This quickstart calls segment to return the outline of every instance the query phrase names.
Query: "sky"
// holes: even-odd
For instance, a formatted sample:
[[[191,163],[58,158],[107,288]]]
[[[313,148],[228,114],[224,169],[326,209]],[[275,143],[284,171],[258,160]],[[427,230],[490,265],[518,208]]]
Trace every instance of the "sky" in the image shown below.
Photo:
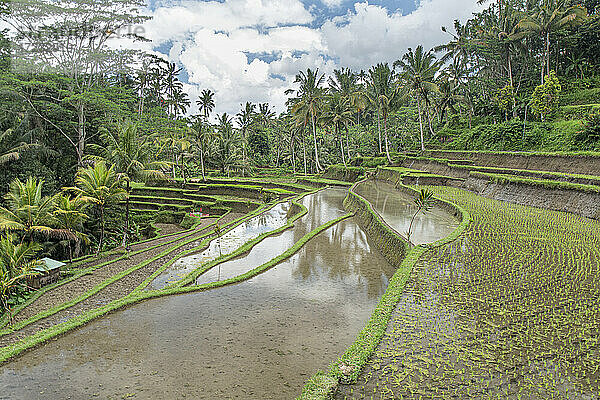
[[[145,50],[161,53],[184,69],[180,78],[192,101],[191,114],[197,111],[195,103],[202,89],[210,89],[215,92],[216,112],[236,114],[247,100],[256,103],[269,102],[277,112],[284,111],[286,98],[285,90],[294,87],[295,76],[300,70],[315,69],[330,75],[335,68],[349,67],[355,70],[367,69],[380,62],[393,62],[401,57],[409,47],[413,48],[421,44],[428,49],[449,40],[449,35],[441,31],[441,26],[451,27],[454,19],[465,20],[481,7],[473,0],[365,0],[361,1],[339,0],[149,0],[147,13],[153,18],[143,25],[146,38],[153,40]]]

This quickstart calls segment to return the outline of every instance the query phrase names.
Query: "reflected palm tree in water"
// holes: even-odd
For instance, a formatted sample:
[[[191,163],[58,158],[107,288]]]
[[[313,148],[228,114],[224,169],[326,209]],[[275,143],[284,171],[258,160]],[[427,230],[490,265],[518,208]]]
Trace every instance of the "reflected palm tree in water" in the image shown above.
[[[388,281],[394,272],[392,268],[369,242],[363,231],[362,231],[352,219],[343,221],[312,239],[297,255],[298,259],[294,264],[292,275],[295,279],[307,281],[325,273],[330,279],[349,281],[356,279],[358,286],[364,286],[368,298],[372,299],[381,296],[387,287]]]

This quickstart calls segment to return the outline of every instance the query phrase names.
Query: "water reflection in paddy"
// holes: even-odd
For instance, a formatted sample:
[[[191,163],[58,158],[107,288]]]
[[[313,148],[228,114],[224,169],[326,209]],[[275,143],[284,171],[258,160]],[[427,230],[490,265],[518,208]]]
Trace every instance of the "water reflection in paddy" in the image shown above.
[[[287,399],[296,397],[308,377],[320,368],[325,368],[348,347],[365,324],[394,271],[378,252],[372,248],[363,231],[350,218],[317,236],[294,256],[271,270],[247,282],[206,292],[156,299],[110,315],[28,353],[4,367],[0,375],[1,395],[11,399],[116,398],[132,394],[137,398],[211,398]],[[309,213],[290,233],[296,239],[317,226],[344,213],[341,204],[345,191],[332,189],[305,198]],[[272,258],[277,252],[265,249]]]
[[[248,220],[226,233],[218,240],[212,240],[207,248],[200,253],[181,258],[155,279],[151,283],[147,289],[160,289],[181,278],[185,275],[201,266],[201,265],[218,257],[222,254],[228,254],[232,252],[248,241],[257,237],[264,233],[280,228],[286,224],[290,207],[290,203],[280,203],[271,209]]]
[[[416,196],[405,193],[397,189],[391,184],[380,181],[366,181],[356,186],[356,193],[368,200],[387,223],[399,233],[405,236],[408,231],[412,217],[417,209],[414,200]],[[442,209],[435,207],[425,214],[421,213],[414,220],[411,236],[411,241],[416,244],[431,243],[448,236],[455,230],[460,223],[453,215]]]

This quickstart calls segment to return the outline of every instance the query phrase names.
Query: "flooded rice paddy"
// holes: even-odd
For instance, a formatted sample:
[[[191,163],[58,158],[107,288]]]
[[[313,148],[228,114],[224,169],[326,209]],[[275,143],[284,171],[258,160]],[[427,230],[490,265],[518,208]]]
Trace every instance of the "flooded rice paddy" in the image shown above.
[[[413,216],[417,209],[414,200],[416,196],[408,194],[398,190],[391,184],[380,181],[366,181],[357,186],[355,192],[370,202],[374,208],[388,224],[400,234],[406,237]],[[416,244],[432,243],[450,235],[460,223],[453,215],[442,209],[434,207],[430,212],[418,214],[414,221],[411,236],[411,241]]]
[[[371,244],[365,234],[353,219],[347,219],[320,234],[306,244],[297,254],[270,270],[246,282],[209,291],[150,300],[104,317],[23,355],[0,369],[0,398],[14,399],[147,398],[185,398],[206,399],[225,398],[272,399],[295,398],[307,379],[318,369],[324,369],[352,343],[370,316],[378,300],[385,290],[394,270]],[[215,268],[199,277],[198,284],[239,275],[275,257],[313,229],[344,214],[342,203],[346,190],[328,189],[306,197],[302,201],[309,211],[293,228],[261,242],[247,255],[222,264],[220,272]],[[286,222],[288,203],[283,203],[264,218],[239,226],[240,239],[230,236],[221,243],[223,252],[232,250],[227,242],[239,245]],[[192,256],[182,260],[182,270],[198,268],[200,261]],[[173,270],[173,274],[162,282],[166,282],[177,276]]]

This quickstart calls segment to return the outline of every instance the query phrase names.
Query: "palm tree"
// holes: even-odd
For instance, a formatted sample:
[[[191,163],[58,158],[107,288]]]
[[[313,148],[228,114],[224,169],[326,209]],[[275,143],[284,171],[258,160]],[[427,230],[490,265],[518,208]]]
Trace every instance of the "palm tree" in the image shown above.
[[[119,179],[125,181],[127,194],[126,201],[126,208],[125,229],[123,239],[123,246],[127,248],[128,243],[130,204],[129,198],[131,189],[131,181],[135,180],[144,182],[169,180],[167,176],[162,172],[162,168],[167,168],[169,164],[163,161],[154,161],[150,159],[154,151],[150,138],[139,134],[138,125],[129,120],[118,123],[114,132],[104,128],[100,130],[101,139],[105,146],[93,145],[88,146],[98,155],[87,157],[97,161],[102,161],[114,167],[115,172],[119,175]]]
[[[414,221],[416,217],[420,212],[425,213],[431,210],[433,206],[435,200],[431,191],[422,188],[418,196],[414,201],[417,207],[417,209],[412,218],[409,227],[407,237],[409,243],[411,243],[411,236],[412,228]]]
[[[441,59],[445,62],[452,58],[455,64],[461,63],[468,64],[471,56],[471,49],[472,45],[469,36],[469,26],[461,24],[460,20],[454,20],[454,29],[456,33],[449,32],[446,27],[442,26],[442,31],[448,34],[453,38],[446,44],[434,47],[434,52],[445,51],[446,55]]]
[[[0,134],[0,166],[6,165],[10,162],[17,161],[20,157],[22,153],[36,148],[41,147],[37,144],[24,142],[23,139],[18,137],[12,129],[8,129]]]
[[[71,263],[73,256],[72,242],[76,244],[75,253],[78,254],[82,242],[89,243],[89,237],[82,233],[83,227],[83,222],[88,218],[84,211],[88,204],[79,197],[72,198],[66,194],[61,194],[56,197],[56,207],[54,214],[58,228],[63,231],[67,241],[68,241],[69,257]]]
[[[5,230],[11,232],[18,232],[22,233],[22,240],[30,243],[34,235],[51,235],[54,231],[52,227],[55,221],[53,216],[54,200],[52,197],[42,195],[44,181],[30,177],[24,183],[18,179],[13,180],[9,187],[9,192],[4,196],[7,207],[0,207],[0,230]]]
[[[214,95],[212,91],[208,89],[203,89],[200,96],[196,103],[199,107],[201,113],[202,112],[204,116],[207,121],[210,114],[215,108]]]
[[[96,206],[99,212],[99,220],[101,228],[98,246],[96,254],[97,256],[102,249],[104,239],[105,227],[104,213],[106,208],[119,203],[127,197],[127,193],[122,187],[122,183],[120,177],[115,171],[114,166],[108,168],[103,160],[94,164],[94,166],[81,169],[77,172],[75,181],[76,187],[66,189],[73,191],[76,195],[80,195],[82,201]]]
[[[14,235],[3,235],[0,239],[0,310],[8,313],[9,317],[9,323],[12,323],[11,308],[10,310],[9,300],[15,290],[20,287],[27,287],[25,283],[27,278],[38,273],[32,269],[42,263],[35,259],[37,253],[42,247],[36,243],[23,243],[15,244],[16,241]]]
[[[293,116],[292,120],[293,122],[293,135],[297,136],[300,140],[302,144],[303,150],[303,155],[304,175],[307,175],[308,172],[307,167],[307,156],[305,135],[306,129],[310,122],[310,114],[309,109],[296,106],[300,102],[300,98],[292,98],[287,101],[289,111]]]
[[[218,134],[217,139],[217,147],[216,154],[221,170],[229,175],[232,169],[235,169],[239,164],[239,151],[238,146],[240,142],[239,136],[233,128],[232,119],[228,114],[224,113],[219,118],[219,123],[217,127]]]
[[[344,166],[347,166],[341,131],[342,126],[347,126],[348,123],[352,121],[352,110],[349,99],[343,98],[340,92],[335,92],[327,97],[327,106],[323,114],[321,119],[324,124],[328,126],[333,126],[335,136],[339,139],[342,159]]]
[[[295,82],[301,84],[297,92],[298,100],[292,108],[293,114],[308,114],[312,125],[314,151],[315,153],[315,167],[317,172],[321,172],[323,169],[319,161],[316,133],[316,123],[322,107],[323,88],[321,87],[325,78],[324,74],[319,75],[318,67],[314,72],[310,68],[305,72],[302,71],[296,75]],[[287,93],[291,93],[289,90]]]
[[[329,87],[330,91],[340,94],[343,99],[347,102],[351,108],[359,114],[366,108],[366,97],[359,82],[359,76],[348,68],[338,70],[334,70],[334,76],[329,78]],[[344,124],[346,136],[346,147],[349,160],[350,158],[349,131],[348,127],[348,123]]]
[[[216,133],[213,126],[208,123],[203,117],[196,117],[190,129],[190,134],[195,140],[195,144],[198,148],[200,157],[201,169],[203,181],[207,180],[206,179],[205,174],[205,156],[211,143],[216,137]]]
[[[583,23],[587,17],[587,11],[585,7],[580,5],[573,5],[567,0],[541,0],[541,3],[530,13],[525,14],[517,25],[524,35],[537,36],[541,38],[544,42],[544,51],[542,59],[541,78],[541,82],[544,83],[544,77],[550,74],[550,50],[551,43],[550,36],[556,32],[566,27],[579,25]]]
[[[396,74],[390,69],[388,63],[384,64],[379,64],[369,70],[371,90],[368,94],[370,101],[378,111],[378,123],[380,114],[383,119],[384,135],[385,149],[388,162],[392,162],[389,150],[389,142],[387,130],[387,123],[390,112],[394,111],[399,104],[401,95],[396,82]]]
[[[417,104],[419,116],[421,150],[425,151],[423,125],[421,111],[421,100],[424,100],[425,111],[430,131],[432,133],[431,122],[428,115],[428,93],[431,91],[437,91],[437,86],[435,83],[435,77],[441,66],[441,62],[437,61],[435,56],[431,51],[425,52],[422,46],[418,46],[415,51],[410,48],[401,60],[396,61],[393,65],[402,67],[403,72],[402,76],[414,94]]]
[[[189,107],[191,103],[188,94],[183,91],[181,86],[174,91],[171,99],[171,103],[173,108],[174,115],[176,119],[180,115],[184,115]]]
[[[173,100],[176,96],[176,92],[182,89],[182,85],[177,78],[182,69],[177,67],[176,63],[168,63],[167,68],[163,70],[163,75],[164,89],[167,95],[167,99],[168,111],[169,114],[175,114],[174,104]]]
[[[242,157],[245,162],[246,160],[246,149],[248,141],[249,131],[254,124],[255,118],[255,113],[256,105],[255,105],[247,101],[245,105],[242,109],[236,116],[236,120],[239,126],[240,137],[241,141],[242,151]]]
[[[262,126],[266,128],[270,128],[276,115],[275,112],[270,109],[269,103],[260,103],[259,108],[258,115],[256,116],[258,120],[262,125]]]

